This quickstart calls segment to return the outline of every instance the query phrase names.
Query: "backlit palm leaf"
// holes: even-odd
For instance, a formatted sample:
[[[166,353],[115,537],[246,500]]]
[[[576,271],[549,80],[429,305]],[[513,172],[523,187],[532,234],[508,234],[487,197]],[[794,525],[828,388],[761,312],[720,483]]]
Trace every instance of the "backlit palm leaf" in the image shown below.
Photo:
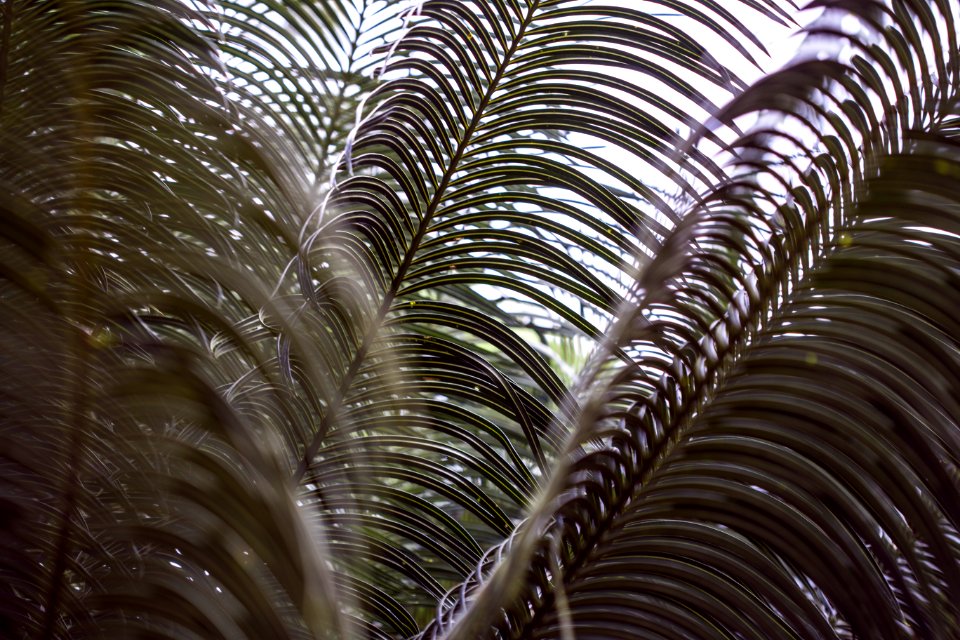
[[[301,388],[277,365],[277,329],[311,366],[302,368],[310,381],[322,380],[305,330],[292,330],[293,309],[270,293],[297,248],[297,231],[315,199],[305,167],[318,158],[303,155],[296,118],[278,116],[273,103],[258,107],[258,94],[226,71],[237,64],[235,47],[261,41],[256,33],[226,34],[210,15],[186,3],[84,2],[5,2],[3,7],[2,200],[3,346],[3,634],[18,637],[166,635],[176,637],[297,637],[346,632],[319,529],[311,531],[293,500],[290,462],[312,419]],[[350,41],[340,17],[315,22],[310,34]],[[322,70],[335,64],[321,49],[311,50]],[[235,8],[219,6],[224,21]],[[270,317],[270,329],[255,320]]]
[[[361,317],[352,334],[330,334],[340,340],[328,349],[349,355],[339,379],[340,396],[329,406],[302,468],[320,509],[330,492],[343,493],[341,476],[329,474],[340,465],[357,481],[356,512],[339,518],[332,548],[354,553],[363,548],[384,548],[383,554],[361,554],[348,574],[366,578],[370,590],[394,571],[407,575],[385,580],[389,585],[410,584],[410,594],[388,594],[431,612],[444,591],[466,576],[481,552],[509,535],[551,464],[575,408],[566,403],[566,390],[542,357],[462,293],[465,284],[516,304],[538,307],[586,338],[600,338],[601,328],[622,304],[624,284],[678,219],[671,207],[640,175],[655,175],[688,197],[724,175],[709,159],[695,152],[688,163],[673,158],[680,139],[673,129],[696,126],[687,114],[704,107],[705,97],[674,68],[734,93],[739,82],[706,51],[652,12],[580,3],[425,3],[417,9],[408,34],[394,47],[383,77],[392,78],[367,98],[367,113],[346,148],[335,186],[318,216],[299,270],[348,278],[355,290],[339,317]],[[454,565],[443,546],[425,545],[421,532],[442,526],[430,512],[437,507],[457,514],[459,542]],[[681,12],[724,35],[731,55],[747,54],[737,38],[750,36],[735,19],[728,25],[694,7],[677,7]],[[619,146],[635,165],[629,172],[572,141],[572,136]],[[388,513],[380,505],[387,487],[431,498],[429,504],[391,502]],[[337,309],[338,298],[323,292],[328,275],[321,276],[315,306]],[[613,75],[629,68],[637,79],[617,82]],[[328,508],[351,511],[346,497]],[[667,105],[654,89],[677,96]],[[598,84],[624,92],[598,92]],[[408,511],[403,523],[393,514]]]
[[[772,0],[609,3],[566,0],[62,1],[6,0],[0,37],[0,377],[1,633],[15,637],[578,637],[960,637],[951,593],[957,592],[956,264],[956,8],[952,2],[825,0],[796,61],[750,87],[737,74],[763,52],[756,31],[789,22],[796,7]]]
[[[842,244],[799,287],[731,367],[708,404],[673,439],[650,468],[634,470],[638,477],[610,527],[595,533],[589,559],[570,566],[564,592],[578,637],[591,637],[589,629],[603,628],[614,602],[623,613],[617,624],[622,633],[654,637],[709,636],[718,629],[726,637],[955,637],[959,630],[952,594],[958,589],[956,404],[952,388],[956,368],[951,291],[958,255],[955,239],[957,193],[943,178],[958,170],[949,150],[924,143],[910,155],[889,158],[861,204]],[[531,637],[554,637],[559,620],[550,604],[537,613],[525,632]],[[637,438],[637,419],[627,415],[622,438]],[[934,354],[935,366],[919,365],[916,354]]]
[[[623,579],[637,568],[613,562],[590,574],[593,559],[603,556],[609,535],[612,553],[627,563],[647,552],[639,550],[622,553],[619,546],[624,538],[617,533],[628,521],[640,523],[647,509],[644,500],[646,487],[657,487],[662,473],[667,475],[673,460],[704,437],[697,428],[722,396],[713,397],[739,364],[743,345],[762,340],[765,333],[780,322],[779,333],[786,333],[792,341],[804,338],[783,327],[792,326],[791,307],[781,308],[782,298],[808,278],[817,278],[819,269],[829,269],[830,261],[820,265],[823,258],[831,255],[834,247],[855,243],[854,225],[864,219],[848,213],[867,192],[861,176],[873,174],[885,155],[901,148],[905,127],[922,127],[926,123],[948,120],[951,101],[942,102],[938,97],[951,92],[953,65],[941,65],[948,77],[933,75],[919,87],[927,92],[925,101],[909,89],[920,73],[898,75],[881,45],[864,46],[862,55],[853,54],[849,72],[844,66],[826,61],[801,61],[757,85],[724,111],[727,118],[756,109],[770,108],[797,120],[811,122],[809,132],[818,136],[820,143],[812,145],[805,162],[802,152],[792,159],[789,146],[785,153],[782,139],[790,142],[795,150],[804,151],[797,143],[799,127],[765,126],[772,118],[762,118],[754,131],[739,144],[742,167],[753,169],[707,198],[705,207],[690,218],[690,228],[681,227],[677,236],[662,247],[657,258],[665,269],[652,278],[650,270],[642,277],[634,309],[620,317],[619,330],[612,332],[614,345],[638,353],[637,365],[612,371],[602,367],[590,378],[592,389],[577,439],[604,437],[604,447],[580,457],[572,464],[569,473],[556,478],[518,543],[514,544],[499,567],[482,584],[473,603],[464,610],[462,601],[450,609],[450,620],[433,631],[447,632],[446,625],[461,618],[451,635],[467,638],[489,619],[503,596],[505,584],[525,584],[519,603],[506,606],[508,615],[499,626],[506,636],[544,633],[540,609],[545,593],[557,588],[563,606],[553,620],[554,633],[560,633],[565,616],[578,616],[577,603],[583,603],[585,617],[576,630],[589,635],[590,624],[601,624],[604,599],[628,598],[619,600],[639,626],[624,634],[640,633],[639,627],[674,624],[679,611],[696,611],[701,620],[688,622],[694,626],[672,627],[664,634],[704,634],[696,625],[705,624],[741,635],[746,627],[763,638],[787,632],[788,626],[776,632],[768,625],[783,614],[782,604],[773,603],[764,620],[756,617],[747,622],[729,612],[742,611],[728,601],[708,615],[704,608],[711,605],[702,593],[690,594],[694,599],[667,615],[664,608],[677,607],[676,593],[663,591],[655,598],[635,592],[638,584]],[[785,572],[780,584],[805,584],[801,598],[820,603],[821,617],[807,618],[792,630],[802,638],[816,633],[816,629],[832,628],[836,617],[844,620],[837,628],[840,635],[845,624],[853,627],[858,637],[898,637],[893,630],[913,628],[921,637],[932,628],[949,637],[956,633],[955,614],[945,607],[931,604],[931,593],[945,593],[943,581],[922,599],[926,620],[914,611],[902,616],[893,608],[880,620],[870,620],[864,602],[891,596],[879,589],[861,599],[842,596],[844,576],[824,571],[817,576],[804,574],[803,553],[790,548],[791,556],[782,547],[772,554],[772,567],[784,562]],[[719,526],[724,535],[731,533],[755,546],[758,535],[761,543],[755,550],[769,553],[774,542],[756,532],[766,522],[782,536],[792,529],[806,531],[798,538],[806,544],[811,564],[816,557],[834,558],[824,566],[863,572],[858,580],[873,580],[876,585],[885,585],[888,579],[912,584],[918,568],[902,569],[910,578],[895,575],[898,565],[887,562],[880,573],[869,554],[878,552],[879,539],[894,549],[892,556],[902,563],[896,542],[891,543],[886,532],[878,534],[873,530],[865,540],[857,540],[861,550],[849,546],[841,550],[820,549],[809,541],[815,532],[823,532],[823,521],[811,523],[809,513],[794,513],[794,520],[786,526],[756,515],[775,490],[761,482],[739,484],[738,506],[728,506],[735,518],[749,516],[754,524],[713,519],[701,512],[693,523],[711,536]],[[813,489],[821,473],[819,461],[811,461],[809,473],[792,476],[801,487],[779,484],[776,488],[796,496],[808,495],[807,509],[830,513],[829,518],[852,519],[861,536],[866,536],[861,513],[868,507],[856,503],[849,492],[850,503],[818,504],[827,489]],[[769,475],[773,450],[751,449],[754,443],[746,442],[742,451],[735,446],[728,447],[730,461],[716,449],[714,457],[703,457],[703,468],[716,475],[716,487],[724,486],[720,479],[730,477],[731,469],[743,465],[745,457],[754,459],[757,467],[744,470],[737,483],[752,474]],[[709,491],[720,491],[717,499],[726,504],[734,501],[733,495],[711,487],[711,480],[697,481],[695,470],[690,468],[691,486],[671,502],[667,502],[660,518],[673,508],[680,512],[686,501],[708,500]],[[871,68],[867,57],[889,69],[893,87],[903,87],[899,99],[880,98],[875,103],[869,93],[870,82],[862,80]],[[956,561],[949,550],[953,527],[939,513],[928,517],[946,529],[930,533],[935,539],[925,544],[939,545],[945,575]],[[907,7],[897,4],[892,15],[897,20],[886,32],[886,43],[895,51],[903,40],[897,32],[909,32],[919,17],[910,14]],[[869,441],[876,426],[861,415],[846,416],[847,438],[861,437]],[[948,28],[928,35],[933,42],[950,40],[951,20],[929,19],[924,24],[933,29]],[[796,395],[811,402],[803,411],[817,416],[816,391],[807,384]],[[779,361],[783,377],[796,375],[795,366],[810,367],[806,361],[794,355],[793,365],[789,359]],[[839,16],[830,12],[811,31],[812,35],[829,32],[829,24],[839,22]],[[778,408],[785,415],[790,399],[780,399],[768,415],[772,429],[781,427],[776,421]],[[884,183],[907,189],[911,184],[894,171],[883,177]],[[791,197],[787,202],[763,185],[771,183],[765,174],[776,176],[776,190],[786,189]],[[940,457],[937,464],[944,465],[956,454],[938,442],[934,447]],[[771,393],[758,391],[755,397],[744,396],[744,414],[752,403],[759,403]],[[766,369],[757,380],[759,384],[773,384],[778,369]],[[887,224],[886,233],[903,226],[896,210],[887,212],[894,218]],[[759,563],[762,558],[741,544],[731,557],[751,555]],[[883,306],[861,308],[860,322],[871,323],[866,309],[882,314]],[[907,249],[916,240],[909,228],[899,232]],[[633,574],[641,581],[667,584],[659,578],[642,572]],[[806,456],[818,445],[795,440]],[[880,8],[858,5],[865,23],[874,16],[866,11]],[[584,576],[583,591],[594,594],[579,601],[581,571]],[[919,447],[923,430],[911,432]],[[947,434],[955,422],[943,417]],[[933,488],[937,497],[946,489],[939,483]],[[794,601],[792,606],[807,607],[807,617],[812,605]],[[807,304],[815,304],[820,294],[812,293]],[[877,113],[876,104],[895,104]],[[910,56],[901,56],[905,65],[915,64]],[[838,485],[834,479],[825,478],[832,490]],[[693,237],[700,240],[693,250],[688,241]],[[681,561],[688,557],[678,550],[675,559]],[[817,347],[806,356],[816,361]],[[751,566],[759,578],[767,573]],[[606,627],[599,634],[615,633],[614,629]],[[547,608],[553,607],[552,596],[546,597]],[[524,564],[532,559],[533,567],[527,571]],[[930,224],[935,229],[949,221]],[[881,85],[874,85],[877,90],[889,91]],[[650,627],[642,633],[657,634]],[[905,365],[897,361],[892,370]],[[861,40],[873,37],[868,31]],[[943,256],[944,264],[954,258]],[[819,310],[810,314],[821,318]],[[840,109],[830,108],[839,101]],[[917,106],[912,106],[911,99],[918,100]],[[789,384],[775,388],[789,389]]]

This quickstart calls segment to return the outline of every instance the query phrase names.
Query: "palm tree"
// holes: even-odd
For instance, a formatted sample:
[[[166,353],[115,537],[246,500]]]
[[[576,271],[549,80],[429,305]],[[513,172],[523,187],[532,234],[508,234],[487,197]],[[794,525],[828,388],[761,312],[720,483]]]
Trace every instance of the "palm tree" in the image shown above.
[[[951,0],[817,0],[803,28],[790,0],[425,0],[3,0],[0,22],[0,636],[14,638],[959,638],[960,582],[960,170],[958,4]],[[761,33],[798,33],[797,57],[755,82],[740,77],[764,55]]]

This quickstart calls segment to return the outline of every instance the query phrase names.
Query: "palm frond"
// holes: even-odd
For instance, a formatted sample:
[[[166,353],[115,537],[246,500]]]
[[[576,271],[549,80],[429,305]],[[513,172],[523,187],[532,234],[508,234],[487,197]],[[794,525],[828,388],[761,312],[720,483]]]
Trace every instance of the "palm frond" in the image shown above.
[[[737,74],[764,54],[757,28],[789,28],[794,4],[775,0],[657,0],[643,3],[524,0],[5,1],[0,14],[0,314],[0,635],[15,637],[299,638],[496,637],[960,637],[952,594],[959,590],[956,378],[958,93],[956,6],[948,0],[821,0],[796,60],[752,85]]]
[[[317,507],[338,524],[332,547],[348,557],[362,547],[385,549],[380,557],[363,554],[344,564],[347,574],[368,576],[367,592],[377,584],[408,585],[408,591],[383,595],[413,604],[416,619],[427,621],[442,593],[467,576],[478,555],[510,535],[551,466],[577,409],[567,402],[567,389],[543,357],[515,335],[507,306],[494,316],[481,296],[524,306],[563,332],[594,340],[624,302],[625,284],[679,219],[672,206],[639,175],[653,173],[689,200],[726,174],[698,150],[687,161],[674,157],[683,130],[695,127],[691,114],[715,108],[687,75],[734,95],[745,84],[706,50],[654,12],[577,2],[424,2],[411,17],[409,32],[391,47],[383,83],[366,99],[366,113],[347,146],[332,190],[311,229],[296,270],[315,307],[353,330],[335,333],[326,351],[344,354],[336,378],[337,389],[299,469]],[[455,512],[470,536],[467,553],[426,548],[419,532],[439,525],[423,504],[406,524],[371,507],[368,481],[430,498],[431,505]],[[669,3],[686,17],[723,36],[730,56],[751,56],[740,38],[756,40],[747,28],[713,2],[708,10]],[[575,142],[574,137],[617,147],[636,165],[628,170]],[[358,486],[356,514],[342,501],[328,507],[326,493],[343,483]],[[341,297],[325,291],[331,278],[349,280],[355,291],[341,309]],[[421,561],[396,561],[393,554],[414,548]],[[781,19],[772,6],[756,5],[771,19]],[[677,97],[666,102],[658,90]],[[618,78],[629,69],[633,79]]]
[[[905,154],[887,157],[852,216],[840,245],[795,289],[770,322],[741,353],[710,400],[635,486],[619,518],[596,537],[588,561],[570,566],[565,587],[575,631],[601,626],[616,601],[622,633],[655,637],[720,635],[724,637],[955,637],[960,631],[954,599],[960,577],[960,549],[957,545],[958,500],[955,313],[958,196],[951,177],[958,171],[956,147],[935,139],[909,144]],[[555,637],[558,615],[548,604],[529,624],[529,637]]]
[[[244,7],[219,5],[220,14],[185,2],[4,2],[3,85],[0,180],[2,191],[3,405],[3,634],[13,637],[309,637],[350,634],[342,608],[348,604],[330,574],[323,532],[311,530],[296,505],[289,461],[313,420],[301,389],[275,354],[278,336],[312,367],[301,367],[312,381],[321,380],[305,329],[293,329],[297,310],[271,292],[298,246],[297,231],[316,199],[309,169],[325,154],[303,131],[304,122],[327,122],[332,118],[319,103],[293,115],[279,112],[278,92],[270,83],[244,84],[241,50],[253,58],[268,39],[268,24],[294,15],[270,13],[237,35]],[[339,17],[314,18],[311,32],[331,51],[338,40],[357,45],[356,34],[343,36]],[[335,63],[317,48],[308,54],[300,70]],[[283,29],[291,40],[269,46],[287,49],[303,35]],[[262,73],[276,72],[274,59],[260,60]],[[344,2],[324,10],[346,11]]]
[[[452,599],[431,635],[470,638],[498,617],[496,625],[504,635],[523,634],[556,587],[565,599],[567,572],[588,563],[604,534],[615,528],[637,492],[655,479],[663,461],[683,439],[740,353],[773,318],[787,295],[837,246],[845,242],[849,213],[864,193],[864,176],[872,176],[883,157],[900,149],[906,130],[946,118],[952,101],[939,99],[953,82],[955,63],[940,64],[948,78],[926,72],[923,94],[911,90],[919,76],[913,58],[900,54],[905,71],[894,65],[883,66],[891,86],[905,88],[887,99],[888,85],[864,79],[874,71],[867,61],[882,61],[904,41],[897,33],[913,30],[918,22],[938,31],[913,40],[922,44],[949,40],[942,27],[951,19],[918,20],[915,7],[893,2],[884,31],[843,35],[854,47],[839,54],[851,62],[801,58],[757,84],[719,113],[718,121],[732,123],[740,116],[761,110],[759,123],[735,145],[742,173],[713,191],[664,243],[635,286],[636,296],[611,330],[608,348],[600,352],[582,382],[585,409],[567,449],[574,459],[560,465],[517,540],[500,550],[502,562],[482,567],[458,599]],[[869,26],[877,5],[829,3],[829,11],[809,30],[811,46],[826,33],[838,37],[837,25],[850,9]],[[635,356],[625,367],[611,358],[621,350]],[[599,440],[587,453],[577,453],[576,446]],[[800,125],[782,126],[784,117]],[[563,549],[559,559],[550,549]],[[521,585],[519,594],[508,585]]]

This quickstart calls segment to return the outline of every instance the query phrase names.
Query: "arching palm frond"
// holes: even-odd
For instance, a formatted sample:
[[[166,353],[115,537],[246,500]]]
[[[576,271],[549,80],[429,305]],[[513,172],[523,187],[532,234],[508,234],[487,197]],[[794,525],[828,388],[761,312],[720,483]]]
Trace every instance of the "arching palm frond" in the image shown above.
[[[956,192],[945,178],[957,170],[956,149],[925,141],[885,161],[836,247],[794,290],[787,301],[726,370],[715,393],[647,468],[634,469],[633,487],[609,526],[593,533],[590,555],[569,565],[564,584],[565,612],[549,600],[517,637],[556,637],[565,614],[579,637],[629,635],[648,637],[709,637],[718,630],[725,637],[955,637],[959,631],[952,593],[958,588],[957,503],[957,408],[952,387],[956,372],[952,283],[958,257],[956,239]],[[630,414],[622,423],[623,441],[651,431]],[[630,460],[609,453],[606,470],[617,461],[629,470]],[[608,627],[612,609],[618,611],[615,631]],[[580,467],[595,471],[600,456]],[[578,525],[564,520],[565,528],[577,532]]]
[[[13,637],[290,638],[832,638],[958,637],[958,550],[957,261],[958,9],[951,0],[821,0],[796,60],[752,85],[738,75],[763,54],[759,29],[788,29],[796,6],[775,0],[613,2],[573,0],[5,1],[0,16],[0,633]]]
[[[802,58],[748,90],[721,113],[721,121],[761,110],[759,123],[735,145],[744,172],[706,197],[664,245],[638,284],[634,305],[611,331],[611,347],[637,354],[633,364],[619,367],[601,352],[586,380],[586,402],[574,443],[600,438],[601,444],[563,467],[499,565],[487,572],[430,632],[442,637],[473,637],[494,618],[502,636],[651,637],[834,637],[951,637],[956,634],[956,613],[948,601],[957,561],[952,507],[955,425],[947,375],[932,388],[930,378],[916,378],[912,337],[887,332],[884,351],[865,326],[905,327],[906,317],[918,318],[919,341],[937,340],[950,360],[950,325],[928,318],[943,277],[932,273],[953,263],[951,201],[936,185],[952,170],[953,150],[927,145],[915,151],[910,130],[940,131],[952,118],[957,62],[950,58],[920,70],[930,47],[953,42],[953,17],[923,3],[821,3],[829,9],[809,30],[812,38],[838,38],[841,19],[852,12],[865,27],[840,54],[850,62]],[[845,454],[868,447],[875,453],[856,463],[861,485],[836,475]],[[905,167],[930,165],[930,155],[900,155],[944,153],[940,176],[921,185]],[[913,189],[933,191],[941,198],[922,224],[916,223]],[[524,584],[518,596],[504,599],[505,584]],[[900,468],[900,494],[889,483],[891,468]],[[914,280],[919,298],[901,298]],[[891,376],[900,369],[903,380],[890,390]],[[891,427],[902,439],[896,444],[884,436]],[[728,394],[741,413],[726,413]],[[862,229],[868,248],[855,250]],[[889,265],[890,276],[869,273]],[[898,446],[928,453],[905,454]]]
[[[677,131],[696,127],[692,114],[710,109],[703,87],[734,96],[744,84],[695,41],[656,13],[668,7],[720,37],[728,57],[749,58],[752,33],[721,7],[653,3],[649,11],[591,3],[535,2],[426,2],[410,15],[410,31],[392,47],[381,85],[367,99],[365,115],[346,149],[333,188],[312,229],[298,267],[301,283],[313,281],[315,308],[337,309],[338,324],[353,330],[333,333],[326,351],[344,354],[334,398],[300,467],[313,504],[334,524],[331,546],[356,592],[382,594],[367,603],[378,630],[410,636],[429,620],[445,591],[468,576],[486,551],[510,535],[553,463],[578,409],[567,402],[567,389],[542,356],[522,341],[505,315],[531,309],[532,325],[596,340],[622,305],[627,283],[679,219],[660,189],[672,190],[688,200],[726,174],[699,150],[683,161],[675,152],[684,139]],[[588,148],[599,142],[630,160],[630,168]],[[776,8],[754,3],[759,19],[778,19]],[[333,282],[352,289],[349,295],[334,291]],[[414,617],[398,619],[402,602]]]
[[[329,3],[319,12],[304,5],[278,6],[254,20],[245,4],[137,3],[80,0],[76,2],[4,2],[2,12],[0,136],[2,318],[2,432],[3,591],[0,628],[4,637],[299,637],[349,633],[320,530],[312,530],[295,503],[290,463],[314,422],[299,375],[313,383],[324,378],[306,326],[296,326],[296,307],[271,292],[297,252],[299,228],[316,201],[313,172],[325,154],[316,141],[335,128],[347,81],[309,93],[297,112],[282,112],[287,68],[271,56],[298,53],[298,72],[363,71],[349,20],[390,16],[394,4]],[[284,353],[293,351],[307,364],[296,371],[275,350],[281,333]],[[289,28],[298,20],[311,21],[307,31]],[[348,81],[368,90],[369,78]]]

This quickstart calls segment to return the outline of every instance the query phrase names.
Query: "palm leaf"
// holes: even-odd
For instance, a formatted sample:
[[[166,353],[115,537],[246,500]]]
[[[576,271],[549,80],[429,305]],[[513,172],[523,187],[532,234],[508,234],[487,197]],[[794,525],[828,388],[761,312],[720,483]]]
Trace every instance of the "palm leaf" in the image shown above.
[[[564,632],[563,620],[578,614],[569,582],[603,552],[607,536],[614,536],[632,512],[643,513],[645,486],[655,486],[675,455],[680,455],[703,416],[708,415],[745,346],[759,339],[777,317],[791,325],[781,301],[820,269],[822,260],[851,241],[848,216],[866,192],[862,176],[871,175],[884,156],[901,148],[904,128],[942,119],[947,113],[936,110],[934,83],[945,85],[941,77],[926,83],[926,102],[906,90],[887,103],[868,95],[863,86],[886,91],[886,86],[856,81],[867,73],[866,56],[881,62],[887,54],[864,33],[848,67],[831,61],[801,61],[757,84],[723,111],[718,119],[728,121],[757,109],[772,108],[772,113],[806,124],[818,143],[808,152],[794,131],[761,121],[740,143],[740,164],[749,171],[720,187],[657,253],[660,270],[648,268],[638,284],[636,301],[612,333],[611,345],[637,354],[636,365],[610,369],[602,352],[585,379],[591,390],[572,443],[601,438],[599,447],[562,466],[516,542],[504,554],[504,561],[472,587],[476,594],[453,603],[432,634],[467,638],[489,623],[498,607],[506,610],[498,629],[512,637],[538,633],[542,607],[553,608],[552,590],[563,607],[551,617],[554,633]],[[896,624],[933,624],[891,615],[880,629],[864,615],[863,601],[837,605],[835,592],[819,608],[826,612],[814,625],[792,630],[802,637],[829,626],[824,619],[838,609],[863,637],[891,637]],[[703,623],[736,635],[749,625],[715,607],[710,617],[701,613],[710,601],[684,605],[702,618],[694,627],[674,627],[673,633],[703,633]],[[641,612],[647,607],[675,606],[676,593],[656,599],[638,596],[632,615],[639,625],[676,624],[680,611],[672,608],[668,619]],[[892,50],[903,43],[896,30],[909,31],[917,21],[909,8],[894,2],[895,24],[883,33]],[[845,567],[855,566],[878,585],[887,579],[867,564],[866,553],[841,557]],[[787,574],[799,584],[818,585],[826,573],[813,578],[802,574],[801,554],[788,558]],[[809,30],[812,36],[838,32],[828,27],[846,5],[831,2],[831,11]],[[908,87],[916,76],[887,65],[894,86]],[[756,634],[770,635],[775,615],[752,620]],[[756,482],[744,489],[755,501],[775,491]],[[633,569],[609,566],[611,585]],[[755,519],[757,504],[744,497],[741,511]],[[601,611],[600,600],[585,598],[585,610]],[[936,624],[950,630],[952,613],[945,612]],[[743,538],[744,530],[724,521],[721,527]],[[690,501],[710,485],[702,484],[685,494]],[[858,5],[863,21],[869,21],[873,7]],[[799,161],[783,150],[783,140],[798,151]],[[722,478],[725,461],[718,453],[714,465]],[[770,183],[789,194],[789,201],[770,190]],[[837,102],[842,116],[823,107]],[[816,539],[813,527],[799,540]],[[743,545],[737,553],[758,557]],[[809,587],[820,598],[823,585]],[[942,20],[925,21],[939,30]],[[877,116],[874,104],[888,105]],[[748,538],[756,535],[756,525],[750,525]],[[774,565],[786,561],[773,553]],[[617,601],[629,609],[630,599]]]
[[[743,637],[952,637],[958,633],[956,608],[951,598],[958,581],[956,449],[957,406],[950,385],[955,373],[951,284],[958,255],[955,239],[957,191],[943,178],[957,171],[955,148],[921,142],[907,154],[889,157],[857,209],[844,240],[793,293],[771,322],[741,354],[709,402],[632,491],[621,516],[595,539],[589,562],[571,566],[565,587],[575,631],[593,628],[609,616],[612,599],[625,614],[617,621],[624,633],[653,636],[660,625],[681,633]],[[531,638],[555,635],[559,615],[548,605],[527,626]],[[930,354],[938,366],[919,366],[916,354]]]
[[[20,637],[157,637],[298,637],[349,633],[340,595],[326,563],[324,533],[310,528],[295,503],[288,459],[312,418],[301,391],[273,353],[279,331],[308,363],[309,380],[323,379],[313,367],[320,359],[290,322],[296,310],[270,292],[296,249],[301,213],[312,206],[310,169],[325,155],[303,129],[305,121],[336,123],[323,107],[339,108],[340,98],[324,98],[293,114],[281,111],[277,90],[268,82],[269,95],[244,83],[241,49],[254,57],[268,39],[269,20],[287,24],[293,13],[273,13],[237,36],[243,7],[221,5],[216,16],[185,3],[85,2],[4,2],[2,138],[3,228],[2,264],[3,389],[3,634]],[[298,69],[329,65],[360,74],[357,34],[345,33],[339,18],[347,4],[329,5],[310,25],[320,42]],[[264,74],[276,70],[273,58],[262,62]],[[355,61],[340,66],[329,50]],[[250,319],[268,318],[274,330]],[[291,43],[304,37],[286,29]]]
[[[165,2],[6,1],[0,43],[0,299],[2,602],[0,632],[29,637],[556,637],[953,637],[957,630],[956,510],[954,204],[957,63],[954,7],[949,2],[825,0],[797,60],[751,87],[734,72],[764,53],[754,26],[788,23],[793,5],[772,0],[653,2],[625,6],[573,0]],[[556,363],[596,346],[573,386]],[[846,34],[851,14],[863,30]]]
[[[330,272],[359,288],[335,315],[360,319],[353,332],[332,334],[328,351],[346,355],[335,377],[338,387],[299,469],[320,511],[337,484],[356,483],[358,514],[339,501],[328,510],[335,527],[349,529],[341,555],[356,554],[358,535],[369,548],[386,543],[381,559],[367,553],[341,564],[351,576],[366,575],[401,589],[383,596],[412,604],[416,620],[428,620],[441,593],[468,576],[467,570],[438,560],[439,550],[424,548],[419,530],[437,526],[426,510],[405,523],[370,506],[366,481],[428,497],[433,505],[457,513],[474,547],[489,548],[509,536],[550,467],[577,408],[567,403],[567,390],[542,356],[513,335],[506,305],[494,316],[475,292],[487,290],[507,304],[542,310],[530,314],[548,319],[545,329],[599,340],[602,327],[622,305],[624,273],[633,273],[678,219],[671,206],[638,175],[654,172],[689,198],[725,173],[696,150],[687,162],[674,159],[678,128],[695,126],[687,112],[709,107],[705,96],[675,68],[732,93],[743,84],[697,44],[654,13],[581,3],[424,3],[411,20],[409,32],[391,47],[383,83],[367,98],[365,115],[347,145],[334,187],[318,215],[297,267],[301,284],[319,282],[312,305],[328,314],[342,302],[324,290]],[[725,38],[733,55],[749,55],[735,34],[752,37],[735,18],[726,24],[692,6],[679,10]],[[569,140],[575,134],[618,146],[637,163],[631,172]],[[422,561],[406,567],[388,549],[415,549]],[[643,82],[678,93],[679,101],[668,105]],[[636,82],[617,82],[614,75],[627,67],[637,74]],[[372,573],[368,564],[378,562],[395,575]],[[624,95],[599,93],[598,86],[623,88]],[[338,533],[332,544],[335,556],[341,554]]]

